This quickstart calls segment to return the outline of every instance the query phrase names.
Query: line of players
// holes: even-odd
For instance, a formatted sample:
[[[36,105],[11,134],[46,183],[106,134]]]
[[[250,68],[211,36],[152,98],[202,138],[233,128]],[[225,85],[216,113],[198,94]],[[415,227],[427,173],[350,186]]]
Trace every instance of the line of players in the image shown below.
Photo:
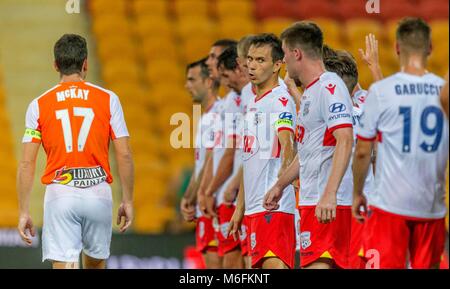
[[[323,44],[322,30],[312,22],[298,22],[287,28],[279,38],[272,34],[247,35],[238,42],[224,39],[213,43],[208,57],[188,65],[186,87],[192,95],[194,102],[201,104],[204,112],[197,129],[194,173],[180,205],[185,220],[197,222],[196,234],[198,251],[202,252],[207,268],[294,268],[295,250],[300,250],[300,267],[305,268],[406,268],[408,262],[412,268],[436,268],[444,251],[445,235],[445,174],[448,156],[448,119],[444,116],[440,102],[440,92],[445,81],[426,70],[426,60],[431,52],[430,28],[422,19],[405,18],[398,25],[396,50],[401,68],[400,72],[384,79],[378,63],[378,43],[373,35],[366,36],[366,51],[360,50],[361,57],[371,70],[375,82],[367,93],[359,84],[355,58],[346,51],[336,51]],[[278,76],[284,62],[288,71],[284,80]],[[220,85],[230,90],[223,98],[218,93]]]

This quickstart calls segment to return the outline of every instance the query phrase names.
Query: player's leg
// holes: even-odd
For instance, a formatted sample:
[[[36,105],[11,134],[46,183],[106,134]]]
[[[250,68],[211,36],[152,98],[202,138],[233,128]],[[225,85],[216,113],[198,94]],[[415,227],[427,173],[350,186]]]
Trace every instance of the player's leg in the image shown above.
[[[214,250],[209,250],[207,249],[203,254],[204,259],[206,268],[209,269],[222,269],[222,257],[219,256],[217,252],[217,248]]]
[[[239,247],[236,247],[236,248],[229,251],[224,254],[223,261],[223,268],[228,269],[243,269],[244,267],[244,263],[241,251]]]
[[[286,269],[294,267],[295,253],[295,234],[294,215],[280,212],[272,212],[270,213],[264,212],[250,216],[250,252],[252,263],[252,268],[277,269]]]
[[[364,227],[363,242],[366,265],[366,269],[406,269],[408,246],[410,238],[410,230],[406,220],[402,217],[391,214],[376,208],[371,207],[367,215],[366,222]]]
[[[79,199],[73,196],[70,188],[60,185],[49,185],[46,190],[44,202],[44,216],[42,238],[43,261],[48,260],[52,263],[52,268],[57,269],[79,269],[79,256],[82,249],[81,224],[82,220],[78,212],[80,206]]]
[[[96,259],[91,257],[87,255],[83,252],[82,255],[82,265],[83,269],[105,269],[106,267],[106,260],[102,259]]]
[[[110,246],[112,234],[112,196],[111,187],[106,183],[103,183],[83,190],[83,205],[82,214],[83,218],[82,229],[83,257],[83,268],[88,269],[98,269],[105,268],[106,264],[105,260],[109,258],[110,252]]]
[[[410,242],[409,246],[410,250],[410,255],[411,267],[414,269],[438,269],[441,261],[441,257],[444,252],[446,235],[445,222],[445,218],[427,221],[410,221],[412,229]]]
[[[336,266],[334,266],[334,262],[332,259],[328,258],[320,258],[318,259],[309,265],[308,265],[302,268],[305,269],[332,269]]]
[[[265,258],[262,264],[262,269],[289,269],[289,268],[283,261],[276,257],[268,257],[270,258]]]

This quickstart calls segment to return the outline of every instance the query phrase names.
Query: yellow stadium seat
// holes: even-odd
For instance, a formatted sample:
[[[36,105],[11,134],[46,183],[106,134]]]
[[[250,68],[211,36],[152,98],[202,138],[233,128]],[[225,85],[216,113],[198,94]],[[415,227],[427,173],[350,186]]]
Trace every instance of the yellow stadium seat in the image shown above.
[[[150,84],[159,83],[157,82],[169,80],[175,83],[179,83],[183,82],[184,77],[182,71],[183,71],[181,67],[179,67],[178,62],[174,60],[155,60],[147,64],[146,71],[146,77]]]
[[[199,60],[208,56],[211,44],[214,42],[214,38],[203,37],[200,35],[196,35],[184,42],[182,46],[184,48],[179,52],[182,52],[182,57],[185,63],[190,63]]]
[[[282,31],[291,25],[294,21],[294,20],[287,18],[269,18],[262,21],[259,26],[259,32],[262,33],[272,33],[278,36],[280,35]]]
[[[201,35],[210,38],[215,38],[217,35],[217,29],[214,22],[206,18],[186,16],[178,20],[176,25],[177,29],[177,35],[184,41],[188,41],[194,35]]]
[[[230,17],[238,16],[242,18],[240,19],[246,18],[248,19],[253,18],[254,6],[253,1],[245,0],[216,0],[216,13],[218,17],[225,20]]]
[[[105,38],[98,42],[97,43],[97,49],[98,55],[102,63],[109,61],[114,58],[118,58],[125,59],[123,58],[132,59],[136,59],[137,54],[136,53],[136,49],[134,45],[130,39],[126,39],[119,37],[111,37],[109,38]]]
[[[209,13],[209,8],[208,1],[206,0],[178,0],[174,1],[174,9],[175,14],[179,16],[182,15],[203,16],[208,15]]]
[[[365,39],[366,35],[370,34],[374,34],[376,38],[380,41],[384,41],[383,27],[378,21],[366,19],[353,19],[347,21],[345,25],[345,34],[347,37],[347,42],[350,47],[355,48],[360,48],[365,49]]]
[[[173,24],[171,20],[163,15],[158,15],[150,17],[146,15],[139,15],[135,20],[133,27],[138,36],[145,38],[152,38],[156,40],[162,37],[173,37],[174,33]]]
[[[114,83],[119,81],[134,82],[139,82],[139,72],[137,64],[133,61],[125,58],[121,59],[120,58],[116,58],[103,63],[102,68],[102,74],[103,80],[109,83]]]
[[[135,0],[131,2],[131,9],[134,14],[137,15],[155,16],[160,15],[164,16],[168,13],[169,9],[169,2],[166,0]]]
[[[96,37],[107,37],[113,35],[129,35],[131,31],[131,26],[129,21],[124,15],[120,14],[105,14],[93,18],[92,23],[92,29]]]
[[[112,1],[108,0],[91,0],[89,1],[88,2],[88,7],[91,13],[96,16],[105,14],[118,13],[125,14],[126,10],[126,0],[116,0]]]
[[[148,61],[164,58],[167,59],[176,59],[178,55],[177,49],[181,49],[175,46],[174,41],[171,37],[165,37],[156,39],[151,37],[147,37],[143,39],[143,40],[139,48],[142,58]]]
[[[238,16],[233,16],[220,21],[218,26],[220,38],[226,38],[239,39],[246,35],[255,34],[257,30],[256,26],[257,26],[253,19],[249,18],[241,18]]]
[[[342,36],[341,38],[342,25],[338,22],[332,19],[326,18],[312,18],[314,19],[310,19],[319,26],[323,32],[324,40],[324,42],[334,49],[342,49]]]

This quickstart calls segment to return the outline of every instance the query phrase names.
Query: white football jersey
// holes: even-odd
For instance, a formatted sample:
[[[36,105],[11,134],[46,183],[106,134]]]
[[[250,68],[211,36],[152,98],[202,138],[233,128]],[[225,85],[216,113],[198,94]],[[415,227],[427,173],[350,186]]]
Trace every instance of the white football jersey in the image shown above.
[[[378,136],[378,145],[375,181],[375,190],[369,197],[369,204],[392,213],[414,218],[441,218],[446,215],[445,196],[445,181],[449,147],[448,140],[449,134],[448,120],[444,115],[441,107],[439,93],[445,81],[431,72],[420,77],[404,73],[397,73],[373,84],[370,89],[357,133],[359,139],[373,140]]]
[[[353,128],[353,123],[352,114],[353,112],[351,99],[347,88],[342,80],[337,74],[330,72],[324,72],[319,78],[307,86],[302,97],[298,118],[299,133],[297,138],[298,144],[298,153],[300,165],[300,195],[299,206],[312,206],[317,204],[326,186],[329,176],[331,172],[333,155],[335,151],[336,140],[332,134],[336,129],[348,127]],[[348,206],[352,204],[353,179],[352,178],[351,167],[346,171],[337,193],[337,204],[343,206]]]
[[[275,183],[278,178],[278,174],[282,164],[280,153],[281,147],[278,138],[278,132],[285,130],[294,131],[295,123],[295,104],[293,100],[286,89],[281,86],[277,86],[270,91],[256,99],[256,96],[248,103],[247,112],[245,116],[244,128],[243,171],[245,198],[245,215],[249,215],[266,211],[263,207],[263,200],[266,193]],[[295,197],[293,185],[289,185],[284,191],[283,195],[279,203],[281,207],[276,211],[294,214],[295,206]]]
[[[243,114],[242,99],[240,95],[233,91],[230,91],[225,98],[219,112],[220,116],[220,120],[215,123],[215,142],[213,150],[213,175],[216,176],[220,161],[224,155],[229,138],[236,138],[238,142],[240,138],[240,124],[243,120]],[[234,158],[234,162],[232,175],[227,180],[218,190],[216,193],[216,203],[218,207],[222,203],[225,190],[231,180],[238,171],[243,159],[239,153],[235,153]]]
[[[222,104],[223,100],[221,99],[217,99],[210,108],[206,110],[204,114],[201,117],[198,126],[195,141],[195,168],[194,172],[196,181],[198,181],[199,175],[201,171],[205,164],[206,154],[206,150],[214,148],[214,125],[219,117],[218,111]],[[196,207],[196,217],[198,218],[202,215],[199,209],[198,204]]]
[[[356,136],[357,128],[360,124],[360,118],[363,112],[364,108],[364,101],[367,95],[368,91],[363,89],[359,89],[352,97],[355,104],[353,107],[353,121],[355,146],[353,148],[352,154],[352,158],[351,162],[349,166],[350,168],[352,167],[354,151],[356,146],[357,138]],[[363,192],[366,196],[371,193],[374,189],[374,180],[373,167],[372,162],[369,167],[369,171],[368,171],[364,186]]]

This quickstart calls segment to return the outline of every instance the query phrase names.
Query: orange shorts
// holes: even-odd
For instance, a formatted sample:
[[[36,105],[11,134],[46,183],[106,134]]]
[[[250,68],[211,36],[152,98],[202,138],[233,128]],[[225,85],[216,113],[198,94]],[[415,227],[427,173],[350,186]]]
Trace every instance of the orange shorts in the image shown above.
[[[319,223],[315,214],[315,206],[304,206],[299,208],[300,214],[300,227],[301,231],[300,238],[300,267],[306,267],[320,258],[329,258],[333,260],[336,266],[345,269],[349,268],[349,255],[351,232],[351,206],[338,206],[336,210],[336,220],[327,224],[323,224]]]
[[[406,268],[407,258],[408,251],[411,267],[415,269],[424,269],[440,263],[444,250],[446,235],[445,222],[445,218],[437,219],[421,219],[402,216],[387,212],[375,207],[370,207],[364,230],[363,245],[369,268],[394,269],[402,269]]]
[[[218,244],[215,231],[213,227],[212,219],[204,216],[200,216],[197,221],[196,232],[196,247],[197,251],[203,253],[207,251],[212,251],[214,252],[218,250],[217,248]]]
[[[283,261],[289,268],[294,268],[295,252],[295,232],[294,215],[282,212],[262,212],[248,216],[250,238],[249,243],[249,250],[252,261],[252,268],[260,268],[264,259],[268,257],[276,257]]]
[[[219,232],[217,233],[218,241],[218,253],[220,257],[227,253],[237,248],[240,248],[240,239],[234,240],[233,236],[227,236],[227,232],[229,225],[229,223],[235,210],[235,206],[233,205],[229,206],[222,204],[217,208],[218,219],[219,225]]]

